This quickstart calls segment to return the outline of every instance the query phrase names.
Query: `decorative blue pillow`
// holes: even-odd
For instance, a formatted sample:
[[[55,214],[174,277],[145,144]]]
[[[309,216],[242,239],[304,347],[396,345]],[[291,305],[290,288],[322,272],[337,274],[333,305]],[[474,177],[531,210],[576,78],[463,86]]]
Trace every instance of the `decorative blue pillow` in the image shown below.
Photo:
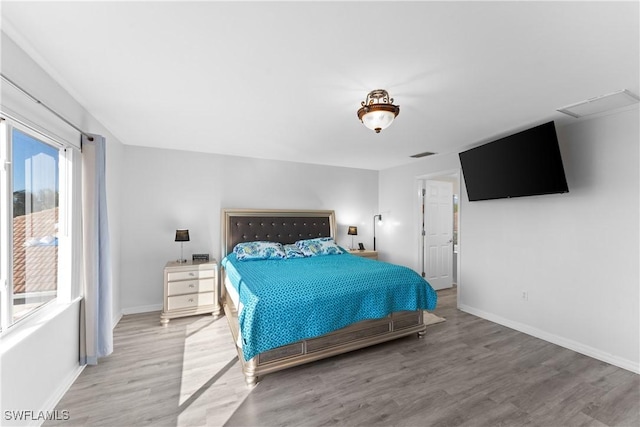
[[[255,241],[251,242],[245,242],[237,244],[232,251],[236,254],[236,258],[241,261],[250,260],[275,259],[282,259],[286,258],[284,250],[280,243],[264,241]]]
[[[286,258],[303,258],[305,257],[304,253],[302,253],[296,244],[287,244],[283,246],[286,256]]]
[[[325,237],[321,238],[317,238],[297,241],[296,245],[305,256],[339,255],[343,253],[342,249],[337,245],[332,237]]]

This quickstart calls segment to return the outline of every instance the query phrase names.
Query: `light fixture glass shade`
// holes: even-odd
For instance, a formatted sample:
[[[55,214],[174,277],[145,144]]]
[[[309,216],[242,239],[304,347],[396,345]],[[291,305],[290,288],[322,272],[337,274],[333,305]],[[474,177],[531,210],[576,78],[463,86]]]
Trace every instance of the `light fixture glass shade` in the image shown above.
[[[377,133],[391,125],[395,117],[395,114],[389,111],[373,111],[363,115],[362,120],[363,124],[368,128],[375,131]]]
[[[361,103],[361,107],[357,113],[358,117],[366,127],[373,130],[377,133],[390,126],[393,121],[398,114],[400,110],[399,106],[393,105],[393,98],[390,98],[386,90],[380,89],[376,89],[368,94],[366,99]]]

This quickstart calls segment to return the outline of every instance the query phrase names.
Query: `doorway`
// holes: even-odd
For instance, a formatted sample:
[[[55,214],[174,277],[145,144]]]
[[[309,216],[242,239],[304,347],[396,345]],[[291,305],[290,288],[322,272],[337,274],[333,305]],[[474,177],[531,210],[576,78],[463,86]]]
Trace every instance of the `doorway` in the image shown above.
[[[418,193],[418,228],[420,236],[419,247],[420,270],[424,278],[437,290],[450,288],[458,284],[459,270],[459,256],[460,250],[459,239],[460,235],[459,222],[460,213],[459,209],[460,179],[459,170],[455,170],[417,177]]]

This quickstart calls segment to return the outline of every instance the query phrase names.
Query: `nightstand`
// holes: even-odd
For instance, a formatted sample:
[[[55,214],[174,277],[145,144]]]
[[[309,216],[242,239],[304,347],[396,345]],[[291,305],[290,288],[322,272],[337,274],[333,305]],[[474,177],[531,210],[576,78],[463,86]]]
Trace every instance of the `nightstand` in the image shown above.
[[[376,260],[378,259],[378,252],[373,250],[350,250],[349,252],[350,254],[366,258],[368,258]]]
[[[218,273],[218,265],[216,259],[206,262],[188,261],[184,263],[173,261],[167,263],[164,269],[164,286],[163,309],[161,316],[161,324],[166,326],[172,318],[211,313],[215,316],[220,315],[221,311],[217,293]]]

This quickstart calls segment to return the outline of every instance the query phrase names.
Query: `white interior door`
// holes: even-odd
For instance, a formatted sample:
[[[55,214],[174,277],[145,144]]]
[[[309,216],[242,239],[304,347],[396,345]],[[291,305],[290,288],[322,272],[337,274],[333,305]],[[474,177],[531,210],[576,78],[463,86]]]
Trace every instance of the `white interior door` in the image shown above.
[[[424,231],[424,249],[423,253],[425,270],[424,275],[426,279],[436,290],[453,287],[453,183],[445,181],[425,180],[423,217]]]

